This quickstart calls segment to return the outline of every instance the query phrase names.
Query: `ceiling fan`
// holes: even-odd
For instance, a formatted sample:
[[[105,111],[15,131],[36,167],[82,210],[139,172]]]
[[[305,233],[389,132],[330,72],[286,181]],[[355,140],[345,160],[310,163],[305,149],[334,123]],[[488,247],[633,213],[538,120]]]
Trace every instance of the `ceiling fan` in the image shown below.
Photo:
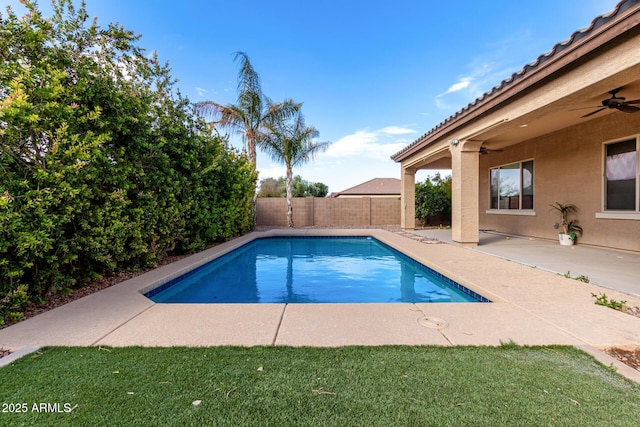
[[[617,94],[622,88],[618,88],[610,91],[611,97],[601,101],[602,106],[590,107],[585,107],[588,108],[597,108],[597,110],[591,112],[581,117],[581,118],[585,118],[607,109],[616,109],[623,112],[630,113],[634,113],[640,110],[640,108],[630,104],[640,104],[640,99],[637,99],[628,101],[624,100],[627,98],[617,96]],[[585,108],[576,109],[577,110],[583,109]]]
[[[504,150],[500,149],[489,149],[484,146],[481,146],[479,150],[479,153],[482,155],[488,154],[494,152],[501,152]]]

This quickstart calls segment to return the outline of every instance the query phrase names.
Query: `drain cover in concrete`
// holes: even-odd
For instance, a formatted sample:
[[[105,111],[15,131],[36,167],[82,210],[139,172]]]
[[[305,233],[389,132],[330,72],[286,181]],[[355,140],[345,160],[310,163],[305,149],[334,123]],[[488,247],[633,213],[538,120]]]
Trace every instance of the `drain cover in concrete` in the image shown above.
[[[434,329],[442,329],[448,327],[448,322],[442,319],[434,317],[422,317],[418,319],[418,323],[423,326]]]

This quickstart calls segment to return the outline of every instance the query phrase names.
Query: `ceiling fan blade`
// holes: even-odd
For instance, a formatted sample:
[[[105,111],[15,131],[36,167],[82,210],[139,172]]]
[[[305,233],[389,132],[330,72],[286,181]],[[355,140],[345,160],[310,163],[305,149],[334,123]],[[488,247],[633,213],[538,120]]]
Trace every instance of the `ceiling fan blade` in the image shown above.
[[[479,153],[483,155],[486,154],[488,154],[494,152],[501,152],[504,150],[502,149],[492,149],[481,146],[479,150]]]
[[[635,99],[637,100],[626,101],[625,104],[640,104],[640,99]]]
[[[592,112],[585,115],[581,116],[581,118],[585,118],[595,114],[608,108],[609,107],[602,107]]]
[[[576,111],[588,109],[601,108],[603,107],[600,105],[597,106],[585,107],[584,107],[573,109],[567,110],[570,111]]]
[[[638,107],[633,106],[629,105],[621,105],[614,108],[624,112],[629,113],[634,113],[638,111],[640,111],[640,108]]]

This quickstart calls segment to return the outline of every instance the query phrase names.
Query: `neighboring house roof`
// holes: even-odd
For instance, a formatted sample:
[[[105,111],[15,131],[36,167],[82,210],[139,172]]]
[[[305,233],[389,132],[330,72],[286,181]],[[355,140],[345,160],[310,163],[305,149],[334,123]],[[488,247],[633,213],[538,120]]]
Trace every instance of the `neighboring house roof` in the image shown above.
[[[569,39],[554,46],[551,51],[541,55],[533,62],[526,65],[520,70],[457,112],[452,115],[391,157],[394,161],[398,162],[408,157],[437,138],[437,136],[451,129],[469,122],[490,108],[523,91],[551,75],[559,69],[580,58],[585,52],[578,51],[586,44],[589,52],[593,50],[627,30],[629,26],[636,25],[637,16],[640,12],[640,0],[621,0],[612,12],[596,17],[588,27],[574,32]]]
[[[337,193],[332,194],[333,198],[342,195],[359,196],[374,195],[378,196],[383,195],[401,195],[401,180],[396,178],[375,178],[368,181],[345,190]]]

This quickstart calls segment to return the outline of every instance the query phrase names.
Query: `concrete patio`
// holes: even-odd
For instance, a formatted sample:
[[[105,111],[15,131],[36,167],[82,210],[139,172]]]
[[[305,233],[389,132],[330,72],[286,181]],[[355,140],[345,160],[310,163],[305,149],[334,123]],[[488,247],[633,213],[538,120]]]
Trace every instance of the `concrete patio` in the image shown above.
[[[592,294],[606,293],[611,299],[628,301],[630,305],[640,305],[637,287],[627,293],[612,289],[612,282],[600,286],[565,278],[551,272],[507,260],[516,258],[514,249],[497,242],[472,249],[451,244],[423,243],[390,231],[377,229],[296,229],[255,232],[157,269],[7,328],[0,330],[0,346],[14,350],[26,349],[48,345],[79,346],[101,345],[118,346],[140,345],[145,346],[278,345],[307,346],[378,345],[396,344],[411,345],[495,345],[511,341],[523,345],[568,344],[577,346],[591,352],[607,365],[613,363],[623,374],[640,382],[640,372],[618,363],[597,349],[613,346],[640,346],[640,319],[605,307],[595,305]],[[156,304],[141,294],[257,237],[287,235],[371,235],[490,299],[493,303],[304,304]],[[556,263],[559,256],[552,251],[552,243],[542,246],[532,245],[526,249],[536,256],[549,255]],[[637,262],[628,261],[625,257],[637,255],[624,253],[622,267],[637,278]],[[510,255],[501,257],[484,253],[492,245]],[[584,248],[578,247],[573,250],[565,248],[563,254],[580,254]],[[585,274],[577,269],[571,268],[572,275]],[[529,265],[544,266],[537,258]],[[597,264],[597,257],[586,262]]]
[[[562,274],[569,272],[572,277],[585,276],[589,278],[590,283],[596,284],[606,288],[616,290],[640,298],[640,252],[634,252],[595,247],[578,244],[572,247],[562,246],[556,241],[511,235],[488,231],[481,231],[479,245],[466,247],[470,249],[555,273]],[[435,239],[452,244],[451,230],[443,229],[426,229],[412,231],[416,235]]]

